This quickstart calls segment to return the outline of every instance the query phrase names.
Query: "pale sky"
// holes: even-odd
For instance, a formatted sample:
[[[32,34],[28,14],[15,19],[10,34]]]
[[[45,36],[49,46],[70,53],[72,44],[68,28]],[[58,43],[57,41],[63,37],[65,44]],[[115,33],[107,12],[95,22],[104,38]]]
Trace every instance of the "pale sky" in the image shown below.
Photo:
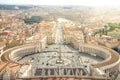
[[[40,5],[78,5],[93,6],[119,6],[120,4],[120,0],[0,0],[0,4],[24,4],[25,6],[25,4]]]

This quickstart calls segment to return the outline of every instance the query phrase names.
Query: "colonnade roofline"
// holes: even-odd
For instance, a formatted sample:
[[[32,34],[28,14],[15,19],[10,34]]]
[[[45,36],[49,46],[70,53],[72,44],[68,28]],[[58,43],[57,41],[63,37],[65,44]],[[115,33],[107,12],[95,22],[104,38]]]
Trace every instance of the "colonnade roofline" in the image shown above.
[[[119,60],[119,55],[117,54],[118,53],[108,48],[101,46],[95,46],[86,44],[82,44],[82,45],[79,46],[82,47],[88,47],[92,49],[94,49],[105,50],[105,54],[107,51],[108,58],[104,61],[96,64],[92,64],[93,66],[97,68],[98,67],[101,67],[102,69],[105,68],[104,66],[106,66],[107,69],[109,65],[109,68],[111,64],[112,65],[114,63],[115,66],[115,63],[120,63],[118,62]],[[1,57],[3,57],[7,60],[11,59],[10,58],[11,53],[15,53],[13,52],[17,53],[17,51],[26,49],[32,47],[35,49],[35,46],[34,48],[35,44],[34,46],[30,45],[32,46],[28,45],[22,45],[24,46],[19,46],[9,49],[5,51],[1,54]],[[109,62],[110,61],[114,59],[114,57],[116,57],[114,62],[113,60],[112,63]],[[10,55],[8,56],[6,58],[6,55]],[[109,64],[107,67],[108,62],[109,63]],[[2,60],[3,62],[5,61],[3,60]],[[8,62],[10,62],[9,60]],[[104,65],[102,65],[103,63]],[[9,54],[9,52],[10,52],[10,53]],[[9,59],[6,59],[7,58]],[[13,60],[13,62],[14,62],[14,61]],[[106,63],[107,64],[105,64],[105,63]],[[99,65],[100,65],[101,66],[99,66]]]
[[[94,64],[92,64],[93,66],[97,68],[97,67],[103,69],[103,70],[108,69],[114,67],[114,66],[119,64],[120,63],[119,59],[120,60],[119,54],[113,50],[109,48],[102,46],[100,46],[96,45],[98,46],[95,45],[83,44],[79,46],[82,47],[87,47],[85,48],[89,47],[88,48],[96,49],[104,51],[107,56],[107,57],[104,61]]]

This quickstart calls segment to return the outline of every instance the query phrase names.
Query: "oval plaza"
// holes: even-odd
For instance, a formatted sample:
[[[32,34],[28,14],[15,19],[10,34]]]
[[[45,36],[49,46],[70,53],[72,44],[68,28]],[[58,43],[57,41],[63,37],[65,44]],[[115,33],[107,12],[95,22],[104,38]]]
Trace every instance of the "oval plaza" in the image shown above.
[[[55,32],[51,35],[44,36],[40,39],[35,40],[30,42],[23,45],[17,46],[6,50],[1,53],[1,60],[3,65],[0,68],[2,74],[1,77],[5,80],[114,80],[117,78],[119,67],[120,62],[119,61],[119,54],[113,50],[109,48],[102,46],[94,45],[86,43],[85,36],[84,39],[77,39],[74,35],[68,34],[66,34],[65,30],[66,28],[61,25],[63,23],[59,20],[58,19],[54,28]]]

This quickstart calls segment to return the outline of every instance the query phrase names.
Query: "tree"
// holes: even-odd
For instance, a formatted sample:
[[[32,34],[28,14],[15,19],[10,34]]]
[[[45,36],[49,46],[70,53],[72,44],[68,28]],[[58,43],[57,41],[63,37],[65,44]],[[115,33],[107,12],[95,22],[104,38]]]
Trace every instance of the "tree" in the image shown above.
[[[30,18],[24,19],[24,22],[27,24],[40,23],[38,22],[42,21],[42,17],[40,16],[33,16]]]

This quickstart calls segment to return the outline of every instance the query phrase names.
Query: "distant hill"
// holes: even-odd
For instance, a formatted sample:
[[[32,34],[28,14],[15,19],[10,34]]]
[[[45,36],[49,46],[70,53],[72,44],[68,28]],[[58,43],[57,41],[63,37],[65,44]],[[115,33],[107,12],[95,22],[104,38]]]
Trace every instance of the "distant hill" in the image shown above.
[[[29,6],[19,5],[1,5],[0,3],[0,10],[24,10],[29,9],[33,6]]]

